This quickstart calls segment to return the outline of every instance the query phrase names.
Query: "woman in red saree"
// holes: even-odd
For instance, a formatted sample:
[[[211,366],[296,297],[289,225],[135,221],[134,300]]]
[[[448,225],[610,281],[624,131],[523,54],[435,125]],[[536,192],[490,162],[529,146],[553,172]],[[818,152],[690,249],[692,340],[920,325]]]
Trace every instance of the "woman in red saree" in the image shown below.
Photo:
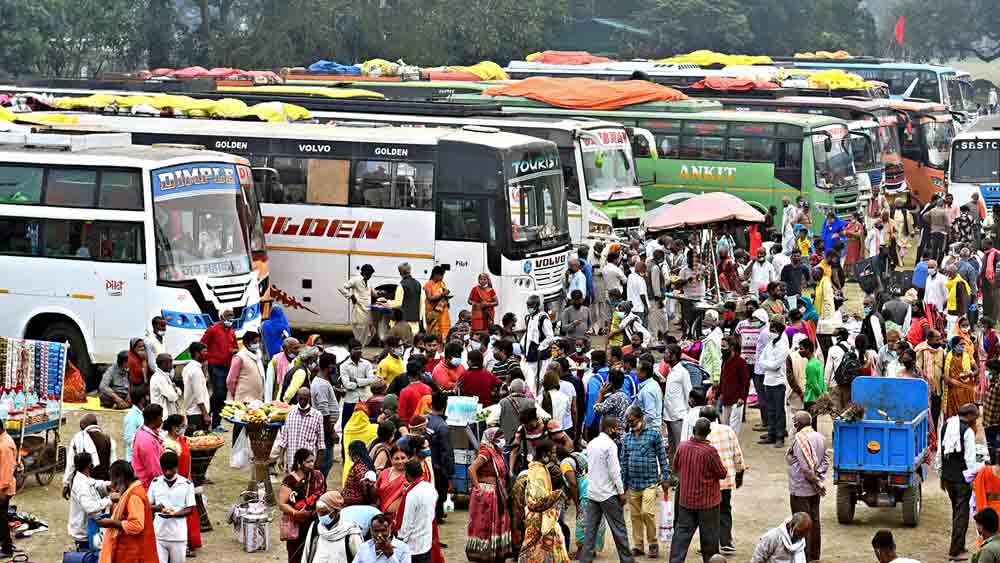
[[[383,470],[380,474],[375,485],[376,494],[379,500],[379,508],[388,517],[394,520],[396,512],[402,507],[403,494],[406,489],[407,483],[405,472],[405,465],[408,458],[407,453],[397,446],[393,446],[390,452],[391,465]]]
[[[142,338],[135,337],[130,340],[127,365],[128,369],[130,384],[135,385],[145,384],[148,372],[147,359],[145,348],[145,344]]]
[[[406,494],[414,488],[419,483],[423,481],[431,481],[424,476],[413,481],[407,484],[400,501],[399,508],[396,513],[393,525],[394,533],[398,533],[402,525],[405,512],[405,506]],[[438,522],[435,518],[432,528],[432,563],[445,563],[445,559],[441,548]]]
[[[742,282],[737,271],[735,263],[728,251],[724,250],[718,254],[720,263],[719,272],[719,284],[722,291],[729,293],[742,293]]]
[[[468,302],[471,307],[471,313],[472,317],[471,328],[474,331],[486,331],[495,324],[495,311],[498,304],[496,293],[492,287],[491,279],[487,273],[480,273],[478,280],[478,285],[471,290]]]
[[[507,510],[507,467],[496,440],[504,434],[499,428],[490,428],[484,433],[478,454],[469,469],[471,496],[469,503],[469,520],[465,550],[469,561],[486,563],[503,562],[512,555],[510,515]]]
[[[851,267],[856,263],[863,259],[862,250],[865,238],[865,229],[862,216],[860,212],[855,212],[843,232],[847,240],[846,249],[846,254],[843,265],[849,276],[853,274]]]

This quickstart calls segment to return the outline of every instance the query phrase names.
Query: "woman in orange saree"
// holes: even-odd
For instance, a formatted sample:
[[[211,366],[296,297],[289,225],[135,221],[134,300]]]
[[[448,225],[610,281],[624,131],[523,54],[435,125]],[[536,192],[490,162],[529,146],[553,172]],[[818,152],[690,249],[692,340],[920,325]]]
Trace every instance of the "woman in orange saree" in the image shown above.
[[[478,285],[471,290],[468,302],[471,307],[471,329],[476,332],[485,331],[494,325],[495,321],[495,311],[498,304],[496,291],[492,288],[491,279],[487,273],[480,273],[478,280]]]

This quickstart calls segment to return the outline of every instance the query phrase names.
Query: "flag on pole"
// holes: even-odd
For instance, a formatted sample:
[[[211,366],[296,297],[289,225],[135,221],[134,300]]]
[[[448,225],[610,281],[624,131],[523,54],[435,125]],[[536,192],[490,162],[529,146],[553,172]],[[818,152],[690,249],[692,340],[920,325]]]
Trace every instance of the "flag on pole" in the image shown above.
[[[900,15],[896,23],[894,32],[896,41],[899,45],[903,45],[904,35],[905,17],[902,15]]]

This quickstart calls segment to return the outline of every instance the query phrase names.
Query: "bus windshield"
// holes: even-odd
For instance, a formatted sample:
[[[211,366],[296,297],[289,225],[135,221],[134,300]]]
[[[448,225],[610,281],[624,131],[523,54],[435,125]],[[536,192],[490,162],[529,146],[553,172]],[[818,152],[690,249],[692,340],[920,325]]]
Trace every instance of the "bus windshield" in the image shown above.
[[[921,125],[927,147],[928,155],[928,165],[940,169],[946,169],[950,152],[951,143],[955,136],[956,132],[954,122],[950,121],[933,121],[925,123]]]
[[[958,183],[1000,183],[1000,150],[962,149],[956,148],[954,151],[952,173],[952,181]]]
[[[855,181],[855,171],[853,157],[848,139],[848,129],[843,126],[834,126],[820,130],[831,135],[817,134],[813,135],[813,145],[816,181],[817,187],[830,189],[843,187]],[[827,140],[831,141],[829,151],[826,147]]]
[[[898,138],[896,132],[896,125],[895,123],[888,125],[883,125],[877,128],[879,140],[879,144],[881,148],[883,162],[891,164],[897,164],[901,163],[901,151]]]
[[[562,178],[560,170],[554,170],[521,176],[511,179],[508,184],[512,237],[515,242],[532,242],[544,239],[568,236],[569,232]]]
[[[235,165],[213,163],[209,165],[186,165],[153,171],[154,213],[158,276],[158,280],[171,282],[188,281],[200,277],[224,276],[245,274],[251,272],[251,260],[248,244],[250,238],[248,224],[252,213],[240,188]]]
[[[260,210],[259,194],[252,173],[249,168],[243,166],[239,166],[240,181],[242,190],[246,205],[241,207],[246,209],[247,213],[246,222],[250,232],[251,250],[254,252],[262,252],[266,250],[263,226]]]
[[[877,133],[872,129],[862,130],[869,135],[868,137],[857,135],[851,135],[851,146],[855,168],[859,170],[867,171],[882,167],[881,153],[877,148]]]
[[[583,154],[584,175],[588,194],[592,200],[603,201],[615,198],[615,192],[624,188],[633,187],[638,185],[632,159],[631,151],[627,148],[619,148],[596,150],[588,150],[585,146]]]

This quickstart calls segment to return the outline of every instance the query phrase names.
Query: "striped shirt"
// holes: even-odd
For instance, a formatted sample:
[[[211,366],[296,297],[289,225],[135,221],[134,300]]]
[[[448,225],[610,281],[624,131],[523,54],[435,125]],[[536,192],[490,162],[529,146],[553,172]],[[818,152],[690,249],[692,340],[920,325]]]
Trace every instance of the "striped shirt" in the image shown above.
[[[680,444],[677,450],[674,463],[674,473],[679,476],[680,484],[678,498],[679,505],[692,510],[698,510],[716,507],[721,503],[720,481],[728,475],[717,450],[709,442],[693,438]]]
[[[750,318],[739,322],[735,330],[740,339],[741,345],[741,355],[746,362],[752,365],[755,363],[758,349],[757,344],[763,325],[758,319]]]
[[[726,477],[720,481],[720,488],[724,490],[731,490],[735,488],[735,475],[745,470],[743,455],[735,430],[726,425],[713,421],[708,439],[709,443],[718,451],[722,463],[726,470]]]

